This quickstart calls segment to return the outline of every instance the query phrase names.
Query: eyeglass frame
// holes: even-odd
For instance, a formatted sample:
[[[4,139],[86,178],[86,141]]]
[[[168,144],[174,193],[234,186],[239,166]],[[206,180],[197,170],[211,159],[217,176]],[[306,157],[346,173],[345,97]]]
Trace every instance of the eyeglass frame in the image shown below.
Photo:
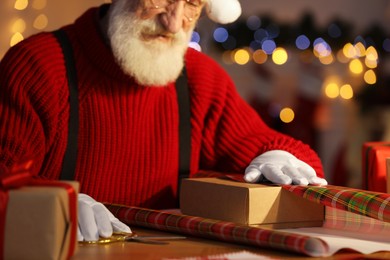
[[[151,7],[147,7],[144,9],[150,10],[154,10],[167,8],[170,5],[180,1],[184,1],[185,2],[184,10],[186,10],[185,8],[187,7],[191,7],[199,9],[197,10],[198,12],[195,11],[193,17],[188,17],[185,13],[184,16],[189,20],[187,21],[192,22],[196,17],[200,16],[202,8],[206,2],[206,0],[199,0],[199,5],[194,4],[192,0],[165,0],[166,4],[162,5],[157,5],[155,4],[155,0],[148,0],[151,2],[152,6]]]

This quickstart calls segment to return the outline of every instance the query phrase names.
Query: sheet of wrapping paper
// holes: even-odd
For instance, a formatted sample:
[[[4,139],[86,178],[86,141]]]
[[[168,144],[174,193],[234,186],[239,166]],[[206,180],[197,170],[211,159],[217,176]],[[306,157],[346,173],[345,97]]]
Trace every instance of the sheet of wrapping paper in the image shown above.
[[[262,248],[281,250],[299,253],[314,257],[331,255],[342,248],[332,248],[327,241],[309,233],[299,233],[281,230],[274,230],[248,226],[227,222],[159,211],[119,205],[107,205],[112,212],[122,221],[127,224],[160,230],[234,243],[249,245]],[[323,229],[342,229],[346,232],[375,232],[390,238],[390,194],[381,193],[336,186],[302,186],[284,185],[283,188],[297,195],[326,206],[326,219]],[[241,182],[242,177],[232,174],[227,177]],[[385,240],[381,250],[390,250]],[[214,177],[227,176],[215,173],[210,174]],[[211,177],[204,173],[198,177]],[[375,248],[374,252],[380,250]]]
[[[337,208],[326,207],[326,212],[325,221],[323,227],[302,228],[292,229],[283,229],[282,231],[296,234],[305,235],[318,238],[326,242],[329,249],[327,256],[332,255],[342,249],[350,249],[363,254],[369,254],[382,251],[390,251],[390,223],[385,222],[346,211],[335,209]]]
[[[327,255],[329,250],[327,244],[322,240],[303,235],[295,234],[273,230],[243,225],[239,225],[235,223],[178,214],[155,210],[118,205],[106,204],[110,211],[120,220],[130,226],[137,226],[165,231],[227,242],[254,246],[304,254],[317,257]]]

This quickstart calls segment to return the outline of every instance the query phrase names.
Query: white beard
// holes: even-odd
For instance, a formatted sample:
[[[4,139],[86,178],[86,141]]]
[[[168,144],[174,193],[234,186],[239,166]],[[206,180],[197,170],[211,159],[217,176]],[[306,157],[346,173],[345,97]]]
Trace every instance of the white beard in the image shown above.
[[[131,7],[130,5],[131,1],[125,0],[119,0],[111,6],[109,14],[108,35],[113,53],[115,58],[125,73],[133,77],[139,84],[147,86],[164,86],[176,80],[181,72],[184,65],[184,55],[188,47],[193,28],[187,33],[182,30],[173,36],[175,37],[169,43],[157,41],[146,42],[141,39],[141,33],[146,32],[149,34],[158,34],[164,32],[164,30],[158,21],[149,19],[145,20],[139,19],[134,12],[130,11]]]

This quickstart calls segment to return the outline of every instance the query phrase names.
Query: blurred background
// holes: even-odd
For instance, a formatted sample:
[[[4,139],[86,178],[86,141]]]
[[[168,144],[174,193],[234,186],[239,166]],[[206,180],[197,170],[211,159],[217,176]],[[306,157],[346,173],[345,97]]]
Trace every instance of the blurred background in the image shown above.
[[[331,184],[361,188],[361,150],[363,142],[374,141],[390,141],[390,0],[384,0],[241,0],[243,14],[237,22],[224,26],[213,23],[205,17],[201,17],[190,45],[211,56],[229,72],[236,84],[239,92],[258,112],[271,127],[310,144],[317,152],[323,162],[327,179]],[[89,7],[111,2],[108,0],[0,0],[0,60],[9,48],[30,35],[43,31],[49,31],[72,22]]]

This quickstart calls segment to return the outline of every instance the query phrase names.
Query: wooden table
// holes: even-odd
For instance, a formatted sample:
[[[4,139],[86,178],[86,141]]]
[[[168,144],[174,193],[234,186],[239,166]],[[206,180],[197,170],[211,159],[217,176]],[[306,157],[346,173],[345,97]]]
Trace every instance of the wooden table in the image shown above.
[[[144,260],[163,259],[175,259],[189,257],[203,257],[243,251],[247,251],[264,257],[268,257],[274,259],[317,259],[301,255],[283,252],[279,252],[270,250],[221,242],[217,241],[191,237],[181,240],[171,240],[168,245],[155,245],[136,242],[120,242],[102,245],[83,245],[79,246],[75,255],[71,260],[102,259],[113,259],[117,260],[126,259],[140,259]],[[364,255],[348,251],[342,251],[331,257],[321,258],[318,259],[342,259],[346,260],[355,259],[390,259],[390,252],[386,252]],[[140,235],[177,235],[174,234],[139,228],[132,228],[133,231]]]

